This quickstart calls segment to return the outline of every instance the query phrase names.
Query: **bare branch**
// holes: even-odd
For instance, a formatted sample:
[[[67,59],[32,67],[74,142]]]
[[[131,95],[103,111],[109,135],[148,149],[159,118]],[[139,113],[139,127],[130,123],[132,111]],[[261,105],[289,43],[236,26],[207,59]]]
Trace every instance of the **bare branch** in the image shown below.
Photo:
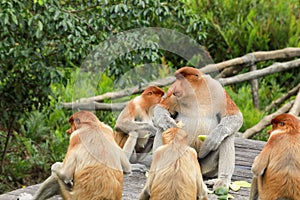
[[[263,61],[271,59],[290,58],[300,56],[300,48],[287,48],[279,50],[266,52],[254,52],[241,57],[230,60],[216,64],[207,65],[199,71],[206,73],[211,73],[216,71],[221,70],[227,67],[241,65],[250,65],[256,62]],[[78,101],[81,102],[86,102],[86,103],[95,101],[100,102],[106,99],[114,99],[123,97],[128,96],[134,94],[140,93],[148,87],[148,86],[153,85],[161,87],[167,86],[171,84],[175,81],[175,77],[171,76],[165,78],[145,84],[141,86],[137,86],[130,88],[114,92],[110,92],[100,95],[88,98],[83,98]],[[236,83],[253,79],[277,72],[283,71],[292,68],[299,66],[299,60],[300,59],[284,63],[276,63],[267,68],[254,72],[250,72],[242,75],[238,75],[234,77],[230,78],[224,78],[219,80],[223,85],[227,85],[232,83]],[[77,105],[79,103],[74,103],[64,103],[63,106],[67,108],[71,108],[69,104]],[[103,106],[99,106],[99,108]]]
[[[295,102],[289,113],[292,114],[296,116],[298,116],[300,112],[300,88],[296,97]]]
[[[201,71],[205,73],[210,73],[218,71],[221,71],[226,68],[234,66],[239,66],[243,65],[245,66],[249,66],[261,61],[271,60],[278,59],[288,58],[299,57],[300,55],[300,48],[285,48],[285,49],[270,51],[263,51],[250,53],[244,56],[236,58],[216,64],[211,64],[204,66],[206,67],[201,68]]]
[[[100,95],[89,98],[85,98],[79,99],[79,102],[88,102],[95,101],[100,102],[106,99],[115,99],[127,96],[134,94],[140,93],[144,90],[149,86],[154,86],[163,87],[171,84],[175,81],[175,77],[171,76],[165,78],[145,84],[142,84],[142,86],[137,86],[130,88],[114,92],[110,92]]]
[[[282,114],[288,112],[293,105],[295,101],[293,100],[288,103],[275,112],[271,114],[264,117],[259,123],[248,129],[243,133],[243,138],[250,138],[256,134],[260,132],[269,125],[270,125],[271,120],[276,116],[280,114]]]
[[[296,94],[300,88],[300,82],[297,86],[288,91],[285,95],[278,99],[272,102],[265,110],[265,112],[269,112],[271,110],[275,107],[281,104],[292,96]]]
[[[70,103],[62,103],[62,106],[67,109],[73,109],[78,110],[76,109],[87,110],[95,110],[112,111],[119,111],[123,109],[127,104],[129,102],[119,103],[101,103],[93,102],[77,103],[74,102]]]
[[[221,78],[218,80],[222,83],[221,84],[225,86],[226,85],[232,84],[254,79],[278,72],[284,71],[290,69],[300,67],[300,59],[296,59],[288,62],[282,63],[275,63],[270,66],[269,67],[258,70],[251,72],[246,73],[234,76],[235,77],[225,78]]]

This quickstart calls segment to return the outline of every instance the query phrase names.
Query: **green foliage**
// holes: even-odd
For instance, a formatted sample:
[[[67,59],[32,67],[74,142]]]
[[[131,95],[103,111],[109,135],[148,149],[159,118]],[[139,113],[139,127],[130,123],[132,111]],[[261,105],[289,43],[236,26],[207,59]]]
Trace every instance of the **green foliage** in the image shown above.
[[[174,1],[139,0],[131,1],[111,1],[86,3],[79,1],[60,1],[56,0],[38,1],[19,1],[15,0],[9,1],[5,0],[1,2],[0,15],[0,25],[3,29],[0,33],[0,57],[2,61],[0,65],[0,75],[1,113],[2,118],[0,126],[5,129],[12,125],[14,129],[18,129],[18,123],[10,124],[12,122],[16,122],[23,113],[31,110],[33,106],[38,109],[47,104],[51,93],[50,87],[51,83],[61,82],[66,83],[66,79],[61,76],[57,67],[69,68],[74,67],[79,67],[88,54],[100,43],[111,36],[126,30],[144,27],[157,27],[171,28],[191,35],[195,38],[203,39],[205,35],[201,28],[204,22],[196,15],[189,13],[182,2]],[[159,62],[165,51],[159,51],[157,45],[150,48],[122,54],[110,67],[111,76],[121,75],[127,70],[140,63],[146,63]],[[166,55],[177,65],[180,59],[171,55]]]
[[[283,0],[247,0],[243,1],[227,0],[206,1],[192,0],[185,0],[196,13],[209,20],[207,39],[204,44],[213,56],[215,62],[219,62],[228,59],[240,56],[250,52],[256,51],[280,49],[289,46],[300,47],[300,15],[299,17],[300,2],[296,0],[287,1]]]

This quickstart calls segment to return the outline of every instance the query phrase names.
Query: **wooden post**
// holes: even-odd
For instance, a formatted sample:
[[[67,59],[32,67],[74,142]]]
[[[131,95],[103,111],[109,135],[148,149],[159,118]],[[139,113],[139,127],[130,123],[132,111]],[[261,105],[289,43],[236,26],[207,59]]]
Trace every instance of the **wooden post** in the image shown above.
[[[253,100],[254,108],[259,110],[259,102],[258,87],[258,79],[252,79],[251,82],[252,99]],[[256,71],[257,70],[257,66],[256,65],[252,65],[250,70],[252,71]]]

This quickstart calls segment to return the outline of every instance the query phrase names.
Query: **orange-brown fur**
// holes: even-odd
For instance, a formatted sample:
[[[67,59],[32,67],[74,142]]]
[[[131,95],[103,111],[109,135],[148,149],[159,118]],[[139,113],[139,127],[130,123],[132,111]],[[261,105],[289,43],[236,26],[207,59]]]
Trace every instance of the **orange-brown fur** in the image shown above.
[[[270,137],[267,143],[261,152],[256,158],[253,164],[252,169],[254,176],[254,180],[257,180],[257,183],[253,183],[251,190],[251,199],[256,199],[258,198],[254,193],[258,191],[259,199],[264,200],[276,200],[281,198],[290,199],[299,199],[300,195],[300,138],[299,123],[296,117],[290,114],[281,114],[273,119],[271,122],[273,130],[269,131]],[[257,187],[259,188],[252,188]]]
[[[154,130],[155,130],[150,117],[150,109],[155,105],[161,101],[161,97],[164,95],[164,91],[158,87],[154,86],[150,86],[146,88],[142,94],[132,99],[120,114],[117,120],[115,128],[115,132],[114,136],[117,143],[122,149],[130,155],[135,147],[138,153],[139,149],[143,149],[147,143],[149,136],[148,135],[155,134]],[[130,132],[135,132],[139,135],[130,137]],[[132,141],[137,138],[137,142]],[[128,145],[133,142],[135,144]],[[125,145],[127,149],[123,149]],[[126,146],[125,144],[129,144]]]
[[[118,200],[122,198],[123,173],[122,169],[123,167],[126,173],[130,172],[130,164],[125,155],[115,142],[113,136],[113,132],[111,128],[99,121],[97,117],[93,113],[86,111],[80,111],[70,117],[71,129],[70,145],[66,156],[63,163],[62,168],[55,172],[60,179],[59,180],[60,188],[63,198],[69,200],[79,200],[83,199],[102,200],[107,199]],[[71,192],[65,189],[64,183],[70,182],[71,181],[75,182]]]
[[[193,199],[207,200],[207,188],[203,182],[200,168],[197,159],[197,155],[195,150],[187,145],[187,134],[182,129],[176,128],[170,128],[163,133],[162,138],[163,136],[164,145],[158,148],[154,155],[154,158],[149,173],[146,184],[140,196],[140,200],[144,200],[149,199],[153,200],[172,199],[180,200]]]

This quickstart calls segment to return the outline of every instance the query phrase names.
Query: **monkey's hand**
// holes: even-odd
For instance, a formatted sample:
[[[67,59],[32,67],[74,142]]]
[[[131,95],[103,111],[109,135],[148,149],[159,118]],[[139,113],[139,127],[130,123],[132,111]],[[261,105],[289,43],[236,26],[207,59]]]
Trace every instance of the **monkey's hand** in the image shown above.
[[[227,132],[229,131],[225,129],[227,128],[226,127],[222,127],[218,126],[220,128],[215,128],[206,138],[203,145],[202,146],[199,151],[198,156],[199,158],[203,158],[207,156],[211,151],[213,151],[217,150],[222,141],[228,136]]]
[[[236,114],[223,117],[217,127],[211,131],[205,140],[203,145],[200,150],[198,156],[199,158],[203,158],[208,155],[211,151],[214,151],[218,149],[222,141],[227,137],[233,134],[239,130],[242,125],[243,119],[242,115],[240,112]]]
[[[153,118],[152,120],[155,126],[156,127],[160,128],[162,130],[167,130],[168,128],[177,127],[176,122],[173,118],[171,118],[169,111],[161,106],[157,105],[153,108]]]
[[[52,174],[55,173],[62,168],[62,162],[56,162],[51,166],[51,170]]]

